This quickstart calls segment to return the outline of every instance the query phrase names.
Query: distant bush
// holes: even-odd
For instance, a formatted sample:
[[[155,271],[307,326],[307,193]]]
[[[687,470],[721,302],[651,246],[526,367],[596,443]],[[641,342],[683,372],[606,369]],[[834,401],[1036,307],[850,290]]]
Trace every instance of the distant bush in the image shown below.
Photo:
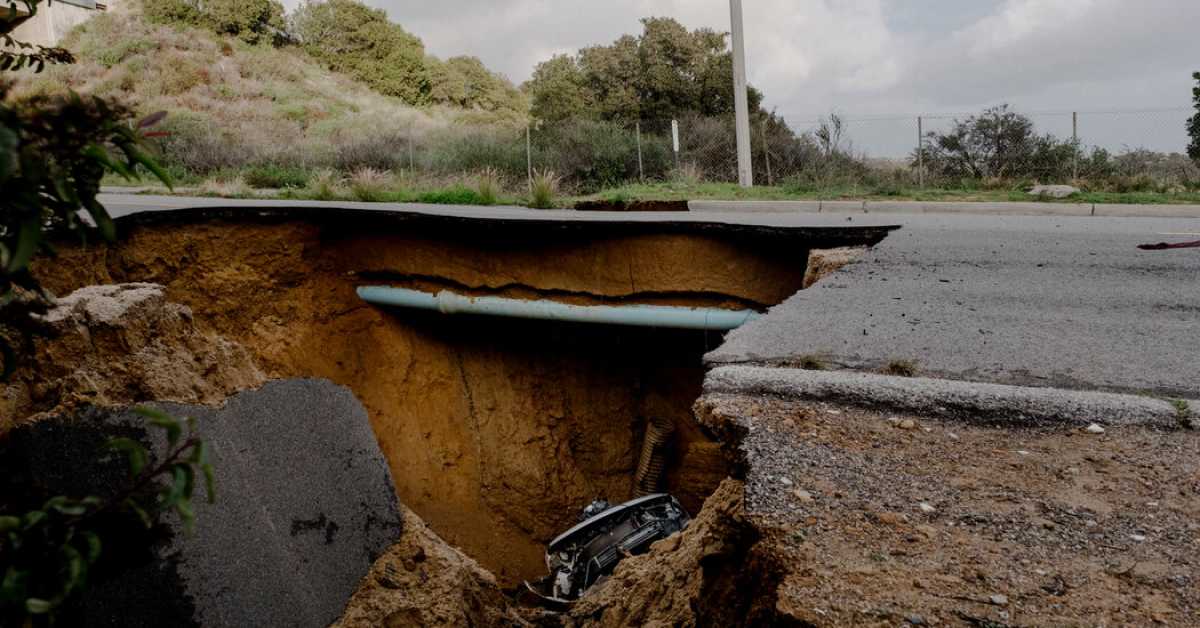
[[[316,172],[310,179],[309,184],[305,191],[306,196],[315,200],[321,200],[325,201],[338,199],[343,193],[343,181],[335,171],[327,169]]]
[[[235,36],[249,43],[272,42],[278,43],[285,38],[285,25],[282,5],[276,0],[143,0],[143,12],[151,22],[206,27],[219,34]]]
[[[982,114],[955,121],[951,129],[945,133],[931,132],[926,135],[928,141],[923,156],[924,165],[931,172],[941,176],[982,178],[991,177],[1013,178],[1030,177],[1046,180],[1066,180],[1070,178],[1073,159],[1078,147],[1070,140],[1060,140],[1049,134],[1037,135],[1033,122],[1027,116],[1014,112],[1005,104],[985,110]]]
[[[391,177],[389,172],[368,167],[358,169],[352,173],[349,179],[350,189],[356,200],[367,202],[380,201],[387,190]]]
[[[425,136],[418,147],[419,168],[439,174],[453,174],[463,172],[479,171],[489,167],[511,177],[525,179],[527,168],[524,131],[504,128],[458,128]]]
[[[388,171],[407,167],[409,138],[404,134],[393,131],[385,131],[366,136],[343,134],[330,138],[333,146],[333,154],[332,167],[344,172],[352,172],[367,168],[383,171]]]
[[[282,166],[274,164],[262,164],[250,166],[244,171],[243,176],[245,183],[251,187],[260,189],[271,188],[304,188],[308,183],[311,174],[305,169],[292,166]]]
[[[538,135],[538,155],[535,162],[552,166],[558,171],[563,173],[583,190],[590,191],[638,178],[636,137],[633,131],[617,123],[582,119],[564,122],[551,126]]]

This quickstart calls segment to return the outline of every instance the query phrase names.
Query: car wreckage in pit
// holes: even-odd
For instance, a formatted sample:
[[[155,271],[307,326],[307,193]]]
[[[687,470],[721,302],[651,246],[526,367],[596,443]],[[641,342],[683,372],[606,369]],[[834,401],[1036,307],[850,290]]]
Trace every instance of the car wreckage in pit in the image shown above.
[[[551,541],[547,547],[546,559],[548,575],[535,583],[525,582],[527,589],[547,604],[560,606],[570,604],[614,570],[622,558],[646,552],[653,543],[682,530],[688,525],[690,518],[674,497],[666,494],[651,494],[614,506],[603,500],[594,501],[582,511],[579,523]]]

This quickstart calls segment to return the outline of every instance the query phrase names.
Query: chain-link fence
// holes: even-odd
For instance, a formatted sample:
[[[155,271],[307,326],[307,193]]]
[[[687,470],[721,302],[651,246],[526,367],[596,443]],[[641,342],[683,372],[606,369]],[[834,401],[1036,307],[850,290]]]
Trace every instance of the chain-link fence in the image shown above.
[[[1179,108],[1093,112],[1048,112],[1025,114],[995,108],[981,114],[889,116],[825,116],[821,118],[762,116],[751,123],[751,144],[755,183],[815,191],[837,186],[883,190],[977,186],[1016,187],[1031,183],[1078,183],[1094,190],[1133,191],[1200,190],[1200,172],[1183,152],[1188,140],[1184,127],[1192,109]],[[212,138],[210,133],[175,132],[164,150],[175,161],[205,173],[217,167],[236,169],[266,163],[350,173],[364,169],[450,179],[491,171],[516,190],[539,172],[552,172],[571,191],[590,192],[616,186],[663,181],[682,183],[737,183],[737,142],[732,116],[683,115],[678,118],[625,121],[570,119],[525,126],[444,124],[437,126],[360,128],[331,134],[330,139],[281,154],[258,154],[250,144],[239,152],[235,138]]]
[[[752,122],[751,143],[755,183],[799,189],[824,189],[839,185],[871,186],[879,189],[987,185],[1014,187],[1028,182],[1059,183],[1074,181],[1113,191],[1200,189],[1200,171],[1185,155],[1185,122],[1193,111],[1185,108],[1129,111],[1068,111],[1025,114],[1001,108],[978,114],[887,117],[828,116],[819,118],[765,116]],[[391,128],[338,136],[311,151],[293,151],[306,156],[306,166],[349,172],[364,168],[449,178],[490,170],[516,188],[540,172],[551,171],[569,188],[582,192],[642,182],[737,182],[736,145],[733,116],[711,117],[692,115],[673,119],[649,119],[630,122],[574,119],[523,126],[449,124],[432,128]]]

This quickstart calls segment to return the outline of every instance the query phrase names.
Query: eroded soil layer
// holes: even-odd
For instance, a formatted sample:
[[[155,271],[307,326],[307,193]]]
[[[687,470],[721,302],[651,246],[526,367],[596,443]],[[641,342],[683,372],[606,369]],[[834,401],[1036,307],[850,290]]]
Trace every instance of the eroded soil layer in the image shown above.
[[[803,284],[808,248],[793,242],[665,233],[595,237],[572,231],[557,237],[487,239],[484,234],[383,231],[365,223],[353,228],[333,223],[203,221],[191,224],[125,225],[125,240],[114,248],[66,249],[56,267],[68,273],[42,279],[60,295],[84,285],[142,281],[166,285],[168,300],[190,307],[197,324],[247,348],[267,377],[324,377],[351,388],[366,407],[403,503],[421,515],[438,534],[463,549],[507,585],[543,574],[543,544],[574,522],[580,508],[594,498],[628,499],[644,426],[651,417],[668,417],[678,426],[665,485],[693,514],[728,472],[718,446],[694,424],[689,406],[701,394],[701,355],[721,341],[718,334],[557,325],[381,310],[361,302],[353,290],[364,283],[455,288],[464,292],[602,302],[650,302],[760,309],[794,294]]]

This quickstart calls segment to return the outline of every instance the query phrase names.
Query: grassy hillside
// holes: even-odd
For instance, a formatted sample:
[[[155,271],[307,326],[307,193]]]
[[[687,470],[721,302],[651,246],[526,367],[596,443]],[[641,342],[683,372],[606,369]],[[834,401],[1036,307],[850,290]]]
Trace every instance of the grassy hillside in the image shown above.
[[[471,122],[497,122],[485,112],[439,107],[415,108],[324,68],[298,48],[254,45],[199,28],[150,24],[136,7],[100,15],[78,28],[62,43],[80,58],[77,65],[54,68],[19,85],[16,95],[68,89],[115,97],[145,113],[166,109],[170,114],[162,129],[172,134],[161,141],[165,160],[184,182],[252,166],[269,166],[277,171],[309,171],[326,168],[347,172],[366,167],[388,170],[407,166],[409,141]]]

